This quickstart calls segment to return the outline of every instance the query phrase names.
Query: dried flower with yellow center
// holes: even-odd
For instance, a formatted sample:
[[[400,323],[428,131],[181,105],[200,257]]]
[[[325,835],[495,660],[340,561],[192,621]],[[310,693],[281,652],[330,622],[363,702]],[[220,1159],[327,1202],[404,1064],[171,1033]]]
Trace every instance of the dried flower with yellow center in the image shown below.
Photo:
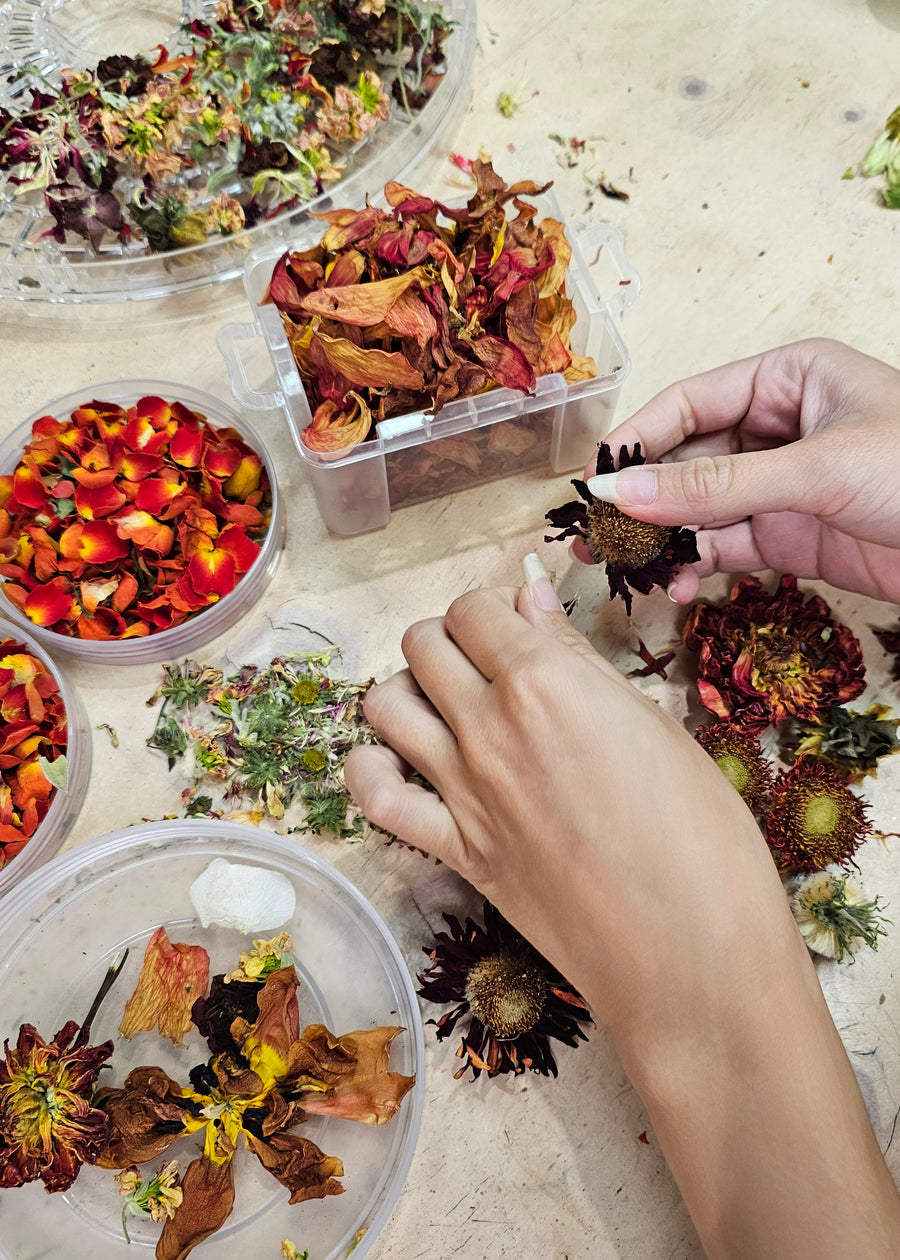
[[[872,829],[864,802],[846,787],[840,773],[822,763],[804,758],[777,777],[771,792],[771,808],[764,822],[768,843],[781,868],[810,872],[830,865],[844,866],[852,862],[854,853]]]
[[[318,749],[308,749],[301,755],[301,760],[305,769],[311,773],[319,773],[324,770],[327,764],[327,755]]]
[[[300,705],[310,705],[316,703],[320,697],[320,691],[319,686],[313,679],[307,678],[300,678],[294,686],[291,693],[295,701]]]
[[[810,951],[841,962],[846,955],[852,956],[864,943],[877,950],[877,938],[886,934],[882,925],[888,921],[882,916],[879,898],[868,899],[860,883],[852,874],[825,871],[818,871],[796,879],[789,887],[791,910]]]
[[[758,814],[764,812],[773,780],[772,768],[763,754],[758,740],[727,722],[713,722],[697,729],[695,738],[742,797],[753,813]]]

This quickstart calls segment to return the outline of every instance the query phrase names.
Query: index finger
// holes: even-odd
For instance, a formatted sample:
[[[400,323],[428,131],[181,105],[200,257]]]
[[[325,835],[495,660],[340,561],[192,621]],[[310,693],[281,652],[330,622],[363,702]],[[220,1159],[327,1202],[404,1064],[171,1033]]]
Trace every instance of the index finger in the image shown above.
[[[611,432],[605,440],[615,454],[621,445],[632,447],[639,442],[644,459],[651,462],[693,436],[729,429],[740,423],[748,414],[755,395],[757,375],[763,356],[757,355],[694,376],[667,387]]]

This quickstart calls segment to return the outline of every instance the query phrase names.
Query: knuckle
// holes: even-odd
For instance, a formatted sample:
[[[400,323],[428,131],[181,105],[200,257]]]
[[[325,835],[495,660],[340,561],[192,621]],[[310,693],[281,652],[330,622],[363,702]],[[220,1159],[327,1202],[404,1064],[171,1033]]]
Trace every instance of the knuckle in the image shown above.
[[[714,500],[725,496],[731,487],[733,478],[733,465],[729,456],[702,456],[684,463],[681,467],[682,488],[685,498],[691,502]]]
[[[426,619],[414,623],[407,628],[401,639],[401,650],[405,659],[411,663],[412,658],[421,655],[423,645],[433,628],[434,619]]]
[[[487,606],[493,602],[493,592],[483,587],[465,593],[454,600],[449,607],[444,618],[444,625],[447,632],[455,639],[460,635],[464,635],[468,627],[481,620]]]

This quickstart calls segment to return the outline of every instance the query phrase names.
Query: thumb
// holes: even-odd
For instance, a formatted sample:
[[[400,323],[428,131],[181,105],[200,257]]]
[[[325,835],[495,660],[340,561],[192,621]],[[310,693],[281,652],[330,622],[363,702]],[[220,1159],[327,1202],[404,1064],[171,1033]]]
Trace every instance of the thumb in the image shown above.
[[[834,487],[829,485],[827,452],[818,436],[779,448],[731,455],[706,456],[673,463],[629,467],[588,479],[587,488],[598,499],[613,504],[641,520],[662,524],[707,525],[767,512],[802,511],[817,515],[834,497]]]
[[[532,553],[524,558],[523,565],[526,581],[518,593],[516,607],[518,613],[534,628],[550,635],[559,642],[570,647],[595,663],[599,658],[593,647],[572,625],[549,579],[547,572],[536,554]]]

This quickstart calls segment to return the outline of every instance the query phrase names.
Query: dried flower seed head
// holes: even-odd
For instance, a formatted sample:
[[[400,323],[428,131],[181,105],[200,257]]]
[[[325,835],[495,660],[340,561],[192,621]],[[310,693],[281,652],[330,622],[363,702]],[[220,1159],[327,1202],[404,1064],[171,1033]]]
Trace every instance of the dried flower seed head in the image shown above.
[[[771,808],[765,819],[767,841],[781,868],[813,872],[829,865],[845,866],[852,863],[853,855],[872,829],[864,802],[846,787],[840,773],[820,762],[804,758],[778,776],[771,791]]]
[[[789,887],[791,910],[809,949],[825,957],[842,961],[846,955],[852,956],[864,943],[876,950],[878,937],[886,935],[883,924],[888,922],[881,913],[879,898],[868,899],[858,879],[851,874],[826,871],[819,871],[795,879]]]
[[[696,740],[712,758],[754,814],[761,814],[766,807],[773,780],[772,767],[763,754],[758,740],[727,722],[715,722],[700,727],[695,734]]]
[[[611,599],[620,595],[630,616],[632,604],[632,589],[646,595],[657,586],[666,587],[678,567],[699,561],[694,532],[684,528],[645,523],[628,516],[613,505],[596,500],[583,481],[574,478],[572,482],[584,502],[575,500],[547,512],[547,520],[562,533],[544,536],[546,541],[559,541],[572,536],[581,537],[589,548],[596,564],[605,564]],[[598,448],[597,474],[645,463],[639,442],[630,454],[626,446],[621,447],[616,462],[608,445],[602,442]]]
[[[466,982],[465,995],[474,1015],[501,1039],[514,1038],[532,1029],[540,1017],[547,997],[547,977],[532,951],[502,949],[478,962],[469,972]]]
[[[682,633],[686,646],[699,653],[698,689],[701,703],[717,717],[727,719],[748,732],[757,733],[770,723],[779,725],[792,716],[812,720],[833,706],[855,698],[865,687],[865,674],[860,643],[848,628],[832,620],[829,605],[818,595],[805,600],[795,577],[785,574],[771,596],[754,576],[742,578],[733,588],[729,602],[721,607],[702,602],[693,606]]]
[[[464,1063],[455,1074],[457,1080],[470,1068],[475,1079],[484,1071],[491,1077],[506,1073],[520,1074],[528,1069],[546,1076],[558,1071],[549,1043],[553,1038],[573,1047],[586,1038],[579,1025],[590,1020],[586,1003],[558,972],[522,938],[488,901],[484,903],[484,928],[468,918],[463,926],[453,915],[443,915],[451,931],[438,933],[434,947],[425,951],[432,963],[419,978],[421,995],[434,1003],[455,1003],[436,1023],[438,1040],[451,1036],[460,1020],[469,1017],[457,1055]]]

